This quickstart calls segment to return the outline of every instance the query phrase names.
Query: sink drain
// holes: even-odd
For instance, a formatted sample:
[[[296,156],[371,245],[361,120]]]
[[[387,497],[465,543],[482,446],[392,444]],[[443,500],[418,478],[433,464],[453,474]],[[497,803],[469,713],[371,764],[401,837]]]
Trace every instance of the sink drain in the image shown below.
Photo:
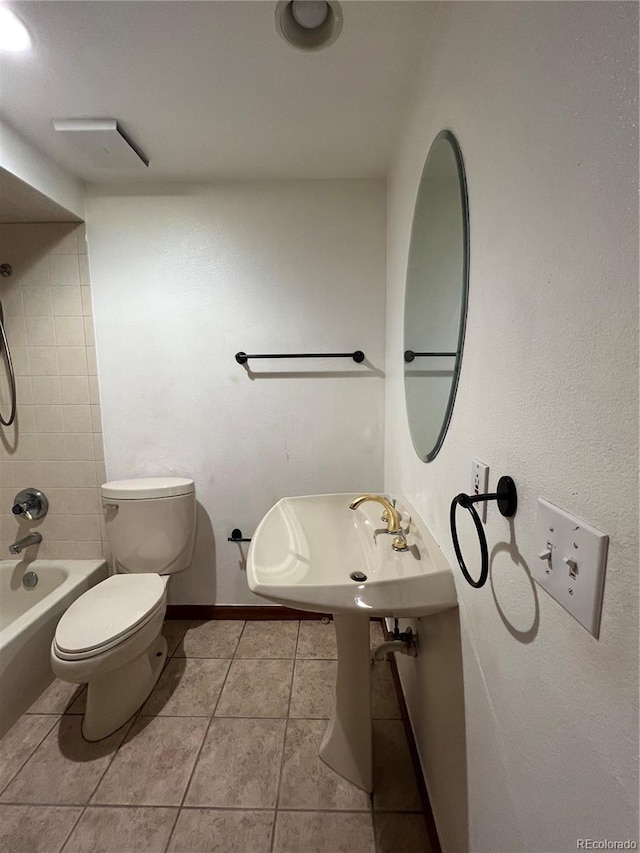
[[[357,571],[350,573],[350,578],[355,581],[358,582],[363,582],[367,580],[367,576],[364,573]]]

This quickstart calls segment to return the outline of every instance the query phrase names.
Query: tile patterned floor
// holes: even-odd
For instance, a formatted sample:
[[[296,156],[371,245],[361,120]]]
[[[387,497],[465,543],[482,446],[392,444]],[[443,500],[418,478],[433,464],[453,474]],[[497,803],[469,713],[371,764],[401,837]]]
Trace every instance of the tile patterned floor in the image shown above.
[[[83,689],[56,680],[0,741],[0,852],[15,853],[344,853],[430,853],[430,847],[388,663],[375,664],[372,679],[375,790],[373,799],[338,776],[319,760],[317,752],[331,710],[336,668],[334,627],[318,621],[249,621],[188,622],[175,620],[164,623],[170,657],[155,689],[137,716],[108,738],[90,745],[79,734],[85,699]],[[372,646],[383,640],[380,626],[372,623]]]

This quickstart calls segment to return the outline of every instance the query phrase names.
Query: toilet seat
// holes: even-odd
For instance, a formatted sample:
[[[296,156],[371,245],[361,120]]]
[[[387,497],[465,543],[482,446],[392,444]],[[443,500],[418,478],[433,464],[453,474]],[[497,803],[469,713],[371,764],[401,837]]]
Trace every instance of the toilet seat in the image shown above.
[[[114,575],[87,591],[74,602],[63,615],[56,629],[53,647],[55,654],[63,660],[80,660],[96,656],[118,645],[136,633],[157,615],[158,611],[164,608],[166,583],[164,577],[151,573]]]

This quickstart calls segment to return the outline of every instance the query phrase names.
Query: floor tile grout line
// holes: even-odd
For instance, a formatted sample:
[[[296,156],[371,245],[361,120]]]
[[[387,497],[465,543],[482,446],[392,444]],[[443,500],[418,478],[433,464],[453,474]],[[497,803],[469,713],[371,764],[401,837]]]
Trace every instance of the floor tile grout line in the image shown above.
[[[15,779],[52,731],[55,727],[57,723],[61,720],[63,715],[58,715],[57,719],[54,719],[53,723],[47,730],[32,750],[9,779],[5,785],[0,788],[0,797],[6,791],[9,786]],[[45,717],[50,715],[41,715]]]
[[[247,628],[248,620],[244,622],[244,624],[237,641],[232,657],[233,660],[235,660],[237,655],[238,650],[244,634]]]
[[[88,809],[95,810],[107,809],[130,810],[144,809],[151,810],[162,810],[173,809],[177,811],[205,811],[259,812],[270,813],[276,810],[272,807],[257,806],[253,807],[228,805],[222,806],[196,805],[185,805],[181,807],[175,804],[129,803],[89,803],[73,802],[69,803],[51,802],[16,802],[0,802],[0,807],[35,808],[50,808],[62,810],[77,809],[83,811]],[[369,814],[369,809],[334,809],[310,807],[286,807],[278,810],[291,813],[306,812],[314,812],[330,814]],[[392,809],[377,810],[375,814],[388,814],[424,816],[422,810],[400,810],[396,808]]]
[[[163,853],[167,853],[173,837],[178,820],[183,809],[180,806],[176,808],[176,813],[173,821],[171,827],[171,829],[167,837],[166,844],[163,849]]]
[[[276,793],[275,805],[269,851],[273,853],[275,841],[276,826],[277,822],[281,787],[287,738],[289,726],[291,702],[299,641],[301,621],[298,621],[298,629],[296,635],[293,663],[291,670],[290,682],[284,733]]]
[[[59,849],[59,853],[64,853],[64,849],[67,845],[70,839],[86,811],[88,805],[84,805],[86,806],[82,807],[79,815],[65,838],[63,843]]]
[[[85,807],[89,805],[93,796],[95,795],[106,774],[113,762],[120,749],[125,742],[132,729],[139,714],[138,710],[129,720],[124,736],[112,754],[103,772],[98,780],[86,802]]]
[[[168,852],[181,813],[197,766],[214,719],[216,710],[218,706],[232,666],[233,658],[231,658],[217,698],[204,733],[202,741],[198,750],[186,784],[183,793],[172,828],[164,848],[164,853]],[[239,636],[238,641],[246,626],[246,621]]]
[[[319,662],[337,662],[337,658],[323,657],[312,657],[284,656],[280,655],[256,657],[239,657],[234,654],[233,656],[223,656],[188,654],[179,655],[176,653],[171,659],[219,660],[223,660],[244,661],[253,660],[262,662],[275,660],[288,661]]]

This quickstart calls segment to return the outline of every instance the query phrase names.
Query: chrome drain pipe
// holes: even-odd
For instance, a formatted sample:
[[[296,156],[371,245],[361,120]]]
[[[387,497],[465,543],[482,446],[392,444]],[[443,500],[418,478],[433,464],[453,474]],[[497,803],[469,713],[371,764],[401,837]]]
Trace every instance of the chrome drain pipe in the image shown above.
[[[373,652],[373,657],[374,661],[383,661],[389,653],[399,653],[414,657],[417,657],[417,646],[416,637],[410,627],[407,630],[398,635],[397,638],[384,642],[375,648]]]

